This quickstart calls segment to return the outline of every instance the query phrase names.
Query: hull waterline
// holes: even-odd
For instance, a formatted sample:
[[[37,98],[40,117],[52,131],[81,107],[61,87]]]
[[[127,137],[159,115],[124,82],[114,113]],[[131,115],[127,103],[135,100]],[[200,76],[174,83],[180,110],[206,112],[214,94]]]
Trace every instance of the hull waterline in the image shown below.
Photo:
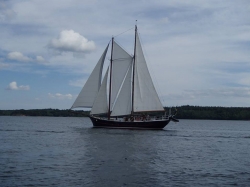
[[[90,116],[90,118],[95,128],[118,128],[137,129],[163,129],[170,121],[170,119],[159,120],[145,121],[126,121],[110,120],[98,118],[99,117]]]

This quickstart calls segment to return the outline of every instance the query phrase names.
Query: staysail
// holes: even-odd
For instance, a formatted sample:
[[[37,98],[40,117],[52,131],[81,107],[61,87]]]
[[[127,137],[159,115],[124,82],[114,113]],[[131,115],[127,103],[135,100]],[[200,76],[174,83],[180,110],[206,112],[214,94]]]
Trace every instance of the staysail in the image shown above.
[[[111,115],[112,116],[127,115],[131,113],[131,82],[132,66],[132,62],[127,70],[124,81],[123,82],[120,90],[117,97],[116,101],[115,101]]]
[[[108,45],[102,55],[94,69],[88,79],[74,103],[71,108],[86,107],[87,107],[91,108],[97,95],[100,88],[101,84],[102,73],[103,65],[109,45]]]

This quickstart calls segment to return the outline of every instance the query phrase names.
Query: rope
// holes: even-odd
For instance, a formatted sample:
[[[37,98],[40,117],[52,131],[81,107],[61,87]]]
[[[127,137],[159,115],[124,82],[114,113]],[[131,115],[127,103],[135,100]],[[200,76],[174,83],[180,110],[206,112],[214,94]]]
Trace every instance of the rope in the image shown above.
[[[116,35],[112,37],[116,37],[120,35],[125,33],[126,32],[131,31],[129,30],[135,29],[133,27],[129,29],[117,35]]]

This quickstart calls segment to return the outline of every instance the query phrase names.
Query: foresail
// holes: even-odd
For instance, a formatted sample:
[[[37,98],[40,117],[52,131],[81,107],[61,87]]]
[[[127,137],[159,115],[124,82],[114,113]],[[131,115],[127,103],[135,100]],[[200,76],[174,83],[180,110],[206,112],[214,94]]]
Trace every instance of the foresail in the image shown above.
[[[108,112],[107,95],[107,86],[108,74],[108,70],[110,69],[107,69],[107,70],[104,77],[102,84],[95,100],[93,106],[91,110],[91,114],[99,114],[106,113]]]
[[[114,106],[112,110],[111,116],[127,115],[131,113],[131,82],[132,66],[132,62],[127,70],[126,75],[120,90],[118,94],[117,98],[114,104]]]
[[[114,41],[113,46],[113,55],[112,78],[112,84],[111,99],[111,103],[112,109],[117,96],[119,91],[127,73],[129,68],[130,67],[133,60],[133,57],[130,55],[123,49]]]
[[[134,92],[134,112],[153,111],[162,111],[164,110],[154,86],[148,69],[146,63],[143,53],[138,34],[136,31],[136,44],[135,65],[135,69]]]
[[[95,99],[98,93],[101,83],[102,73],[103,65],[109,45],[108,45],[102,55],[94,69],[88,79],[74,103],[71,109],[73,108],[86,107],[92,107]]]

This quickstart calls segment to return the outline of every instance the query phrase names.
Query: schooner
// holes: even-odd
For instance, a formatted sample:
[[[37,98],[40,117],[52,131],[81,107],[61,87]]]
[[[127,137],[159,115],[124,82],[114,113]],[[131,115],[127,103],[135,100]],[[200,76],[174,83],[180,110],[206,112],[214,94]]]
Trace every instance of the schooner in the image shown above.
[[[126,52],[112,37],[111,44],[111,55],[110,64],[106,71],[106,72],[102,81],[102,76],[103,66],[109,46],[107,46],[99,60],[72,106],[71,109],[76,108],[92,108],[89,115],[94,127],[125,128],[161,129],[163,129],[171,120],[177,122],[178,120],[174,118],[174,115],[167,115],[160,100],[155,88],[148,69],[144,55],[137,30],[137,25],[135,25],[134,54],[133,56]],[[148,116],[153,112],[163,112],[163,116]]]

